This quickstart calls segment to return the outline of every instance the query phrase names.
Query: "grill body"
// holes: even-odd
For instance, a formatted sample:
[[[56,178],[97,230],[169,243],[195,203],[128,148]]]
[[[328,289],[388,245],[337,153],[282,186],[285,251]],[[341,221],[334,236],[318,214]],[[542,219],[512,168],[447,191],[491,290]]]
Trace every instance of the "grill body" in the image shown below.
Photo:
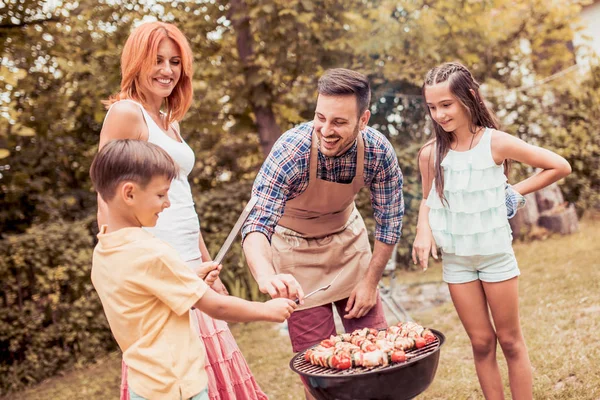
[[[293,371],[299,374],[305,386],[317,400],[406,400],[411,399],[426,390],[434,379],[439,360],[440,349],[445,340],[444,336],[441,332],[431,329],[438,341],[428,344],[425,348],[408,351],[407,355],[415,356],[405,362],[384,367],[378,367],[371,369],[357,368],[341,371],[315,366],[304,360],[304,352],[295,355],[290,362],[290,366]]]

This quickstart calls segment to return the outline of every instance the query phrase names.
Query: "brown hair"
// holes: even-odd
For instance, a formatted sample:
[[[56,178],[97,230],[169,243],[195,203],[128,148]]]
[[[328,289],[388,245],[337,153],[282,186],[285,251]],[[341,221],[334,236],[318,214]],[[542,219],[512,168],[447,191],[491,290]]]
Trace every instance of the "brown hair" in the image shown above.
[[[158,48],[163,39],[171,39],[176,43],[181,53],[181,62],[182,70],[180,78],[170,95],[165,100],[166,126],[175,121],[180,121],[184,116],[192,104],[193,97],[192,78],[193,74],[192,63],[192,53],[190,45],[185,36],[175,25],[161,22],[151,22],[142,24],[134,30],[128,38],[124,46],[121,57],[121,72],[122,78],[120,92],[103,102],[107,108],[115,102],[125,99],[131,99],[146,105],[146,98],[140,90],[140,76],[148,74],[152,67],[156,64]]]
[[[118,185],[124,181],[132,181],[144,187],[156,176],[163,176],[170,180],[179,175],[179,168],[167,152],[158,146],[145,141],[125,139],[109,141],[95,156],[90,167],[90,176],[95,189],[105,201],[109,201],[115,196]]]
[[[318,82],[318,90],[319,94],[331,96],[356,95],[359,118],[368,108],[370,103],[371,94],[369,81],[366,76],[358,72],[352,70],[341,68],[327,70]]]
[[[459,62],[448,62],[434,68],[427,73],[422,88],[423,97],[425,97],[426,87],[447,81],[449,85],[449,90],[456,98],[467,113],[469,120],[469,130],[474,136],[477,132],[477,127],[484,127],[496,129],[500,128],[499,122],[493,111],[487,107],[479,91],[480,84],[474,78],[469,70]],[[427,109],[432,121],[435,134],[435,138],[430,141],[422,148],[435,144],[435,183],[436,191],[441,200],[447,202],[443,192],[444,182],[444,177],[441,163],[448,152],[452,141],[456,138],[454,132],[446,132],[431,116],[431,110]],[[505,160],[505,172],[508,172],[508,162]]]

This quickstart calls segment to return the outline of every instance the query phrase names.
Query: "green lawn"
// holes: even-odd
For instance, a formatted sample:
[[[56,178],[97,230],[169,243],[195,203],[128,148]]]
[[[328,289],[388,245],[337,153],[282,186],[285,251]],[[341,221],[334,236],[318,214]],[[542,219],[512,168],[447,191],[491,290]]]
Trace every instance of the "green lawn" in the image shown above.
[[[521,308],[522,323],[534,370],[534,399],[600,399],[600,342],[597,337],[600,326],[600,228],[593,226],[599,222],[598,218],[589,218],[581,224],[581,232],[570,236],[554,236],[544,241],[516,245],[515,249],[522,273],[520,280]],[[469,342],[451,303],[412,316],[416,321],[439,330],[446,335],[447,340],[442,350],[439,368],[433,384],[419,399],[482,399],[474,368]],[[288,366],[292,354],[288,338],[279,334],[277,324],[253,323],[232,325],[232,330],[259,383],[271,399],[302,399],[302,387]],[[72,371],[63,376],[54,378],[24,392],[14,394],[3,399],[117,399],[120,379],[120,355],[113,354],[98,361],[97,365]],[[441,280],[441,264],[435,264],[425,273],[401,273],[399,279],[414,284]],[[500,357],[505,382],[507,373],[504,360]]]

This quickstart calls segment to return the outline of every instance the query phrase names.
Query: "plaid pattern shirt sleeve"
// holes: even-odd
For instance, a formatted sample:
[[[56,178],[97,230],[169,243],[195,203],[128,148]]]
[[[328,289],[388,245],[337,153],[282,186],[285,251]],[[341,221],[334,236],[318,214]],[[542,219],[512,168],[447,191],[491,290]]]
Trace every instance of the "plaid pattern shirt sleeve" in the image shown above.
[[[505,189],[505,202],[507,209],[507,216],[509,220],[514,217],[519,209],[525,206],[526,200],[524,196],[514,190],[510,184],[506,184]]]
[[[242,229],[243,241],[250,232],[262,232],[270,241],[276,226],[283,214],[286,201],[299,195],[308,185],[308,173],[302,173],[308,170],[310,152],[312,128],[312,124],[303,124],[283,134],[274,145],[272,150],[263,164],[255,180],[252,190],[252,195],[257,196],[258,200]]]
[[[403,183],[403,178],[393,146],[383,135],[372,128],[368,128],[366,136],[373,136],[365,140],[366,152],[365,164],[366,180],[372,177],[369,185],[374,216],[376,222],[375,239],[386,244],[396,244],[400,241],[404,207],[404,203],[402,191]],[[373,154],[375,157],[378,161],[373,160]]]

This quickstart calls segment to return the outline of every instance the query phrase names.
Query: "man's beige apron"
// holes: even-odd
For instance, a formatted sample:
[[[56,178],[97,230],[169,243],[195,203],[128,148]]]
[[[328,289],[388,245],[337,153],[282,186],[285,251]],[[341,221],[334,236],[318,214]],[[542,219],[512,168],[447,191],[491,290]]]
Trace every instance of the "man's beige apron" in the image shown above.
[[[301,286],[305,294],[330,283],[341,269],[345,268],[342,273],[328,290],[319,292],[307,299],[301,309],[307,309],[349,297],[356,284],[362,279],[368,267],[371,257],[371,251],[365,224],[354,204],[354,197],[364,185],[364,146],[362,134],[358,134],[356,175],[351,183],[345,184],[326,181],[317,178],[318,149],[318,139],[313,129],[311,149],[309,180],[308,186],[302,194],[286,203],[284,213],[272,237],[273,263],[277,273],[287,273],[293,275]]]

